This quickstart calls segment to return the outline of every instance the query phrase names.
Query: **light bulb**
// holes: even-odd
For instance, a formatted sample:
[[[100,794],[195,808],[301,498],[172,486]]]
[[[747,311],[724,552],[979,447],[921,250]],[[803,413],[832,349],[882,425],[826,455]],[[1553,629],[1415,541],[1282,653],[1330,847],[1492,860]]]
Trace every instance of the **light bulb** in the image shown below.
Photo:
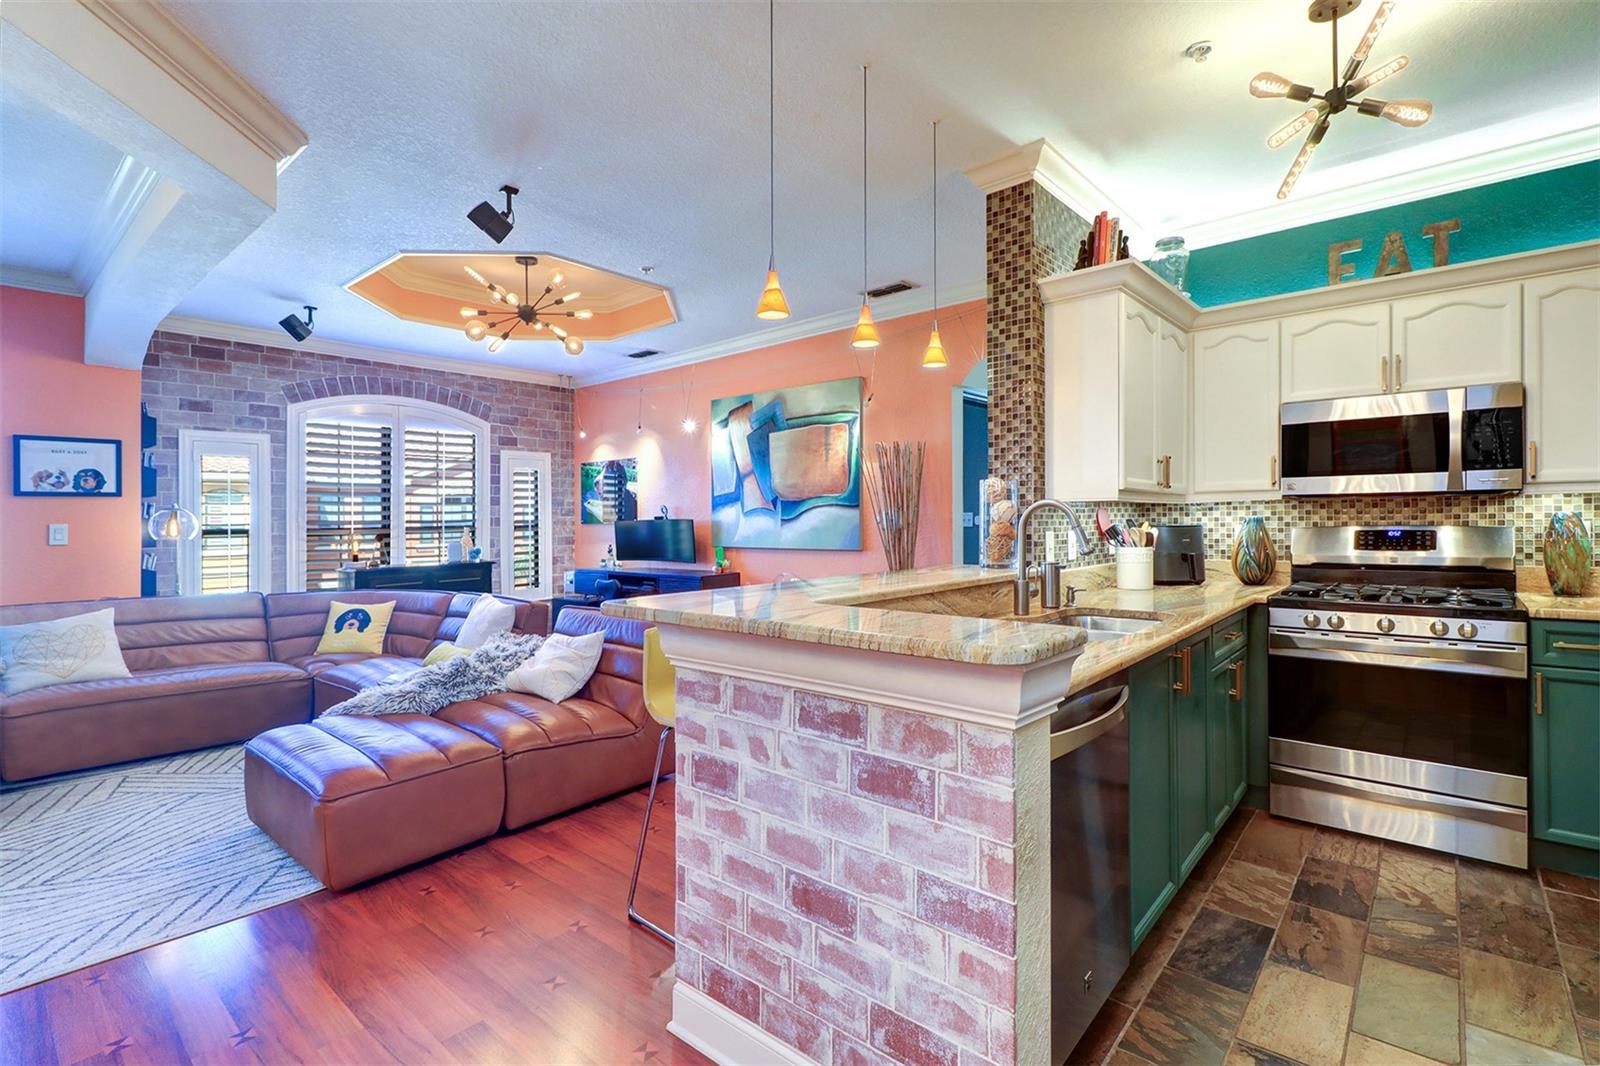
[[[1364,62],[1384,25],[1392,12],[1393,0],[1384,0],[1379,6],[1368,28],[1351,57],[1351,61],[1357,64]]]
[[[504,302],[504,291],[495,286],[491,286],[490,289],[491,298],[494,302],[499,303]]]
[[[478,309],[467,306],[462,306],[459,311],[460,317],[464,319],[470,319],[478,316]]]
[[[697,421],[691,416],[686,415],[682,420],[680,424],[684,433],[689,434],[693,434],[697,428]]]
[[[880,338],[872,318],[868,302],[864,300],[860,310],[857,323],[851,337],[851,347],[859,349],[870,349],[878,347],[880,343]]]
[[[172,511],[168,516],[162,530],[164,538],[175,539],[179,536],[181,527],[176,511]]]
[[[504,297],[506,303],[511,306],[515,307],[520,305],[520,299],[517,293],[508,291]]]
[[[948,364],[947,354],[943,348],[937,323],[931,329],[930,339],[922,359],[922,367],[932,369],[945,368]]]
[[[581,295],[581,291],[575,291],[570,293],[564,294],[555,301],[558,304],[565,304],[577,300]]]
[[[766,284],[758,302],[757,319],[776,320],[788,318],[790,311],[779,281],[779,275],[775,268],[768,268]]]
[[[487,286],[488,284],[484,276],[470,266],[464,266],[465,272],[478,284]]]
[[[584,344],[582,340],[576,337],[567,337],[564,341],[563,345],[566,351],[571,355],[576,356],[581,354],[584,349]]]
[[[559,339],[565,339],[567,336],[567,332],[560,327],[553,324],[549,326],[550,331]]]
[[[468,338],[474,341],[481,341],[487,333],[488,329],[486,323],[479,319],[474,319],[466,323],[465,328],[465,333]]]
[[[1286,143],[1296,135],[1314,123],[1320,115],[1320,108],[1310,108],[1305,111],[1270,135],[1266,142],[1269,149],[1277,149]]]
[[[588,309],[583,309],[572,312],[573,317],[582,320],[588,320],[593,318],[594,312]]]
[[[509,334],[503,334],[497,335],[490,340],[487,347],[488,353],[496,353],[502,348]]]
[[[541,332],[547,329],[547,324],[541,319],[534,321],[533,328],[536,330]]]
[[[1350,84],[1347,90],[1347,96],[1352,96],[1363,92],[1405,69],[1409,64],[1408,56],[1400,55],[1360,77]]]
[[[1276,197],[1281,200],[1287,198],[1301,174],[1309,163],[1311,157],[1319,141],[1308,139],[1297,155],[1282,183]]]
[[[578,434],[579,439],[587,440],[588,436],[586,429],[580,428]]]
[[[1294,83],[1282,76],[1268,71],[1259,72],[1251,81],[1248,88],[1251,94],[1259,98],[1280,98],[1286,96]]]
[[[564,275],[558,271],[552,275],[549,282],[549,286],[552,288],[559,287],[564,281]]]
[[[1420,127],[1430,120],[1433,108],[1430,101],[1419,99],[1390,101],[1384,104],[1380,113],[1380,117],[1407,127]]]

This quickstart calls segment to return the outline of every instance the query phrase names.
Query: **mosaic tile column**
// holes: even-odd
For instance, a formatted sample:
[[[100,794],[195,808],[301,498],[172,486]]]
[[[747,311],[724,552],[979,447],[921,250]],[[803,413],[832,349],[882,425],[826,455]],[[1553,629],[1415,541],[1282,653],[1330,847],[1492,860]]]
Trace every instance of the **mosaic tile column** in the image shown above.
[[[1042,300],[1036,283],[1043,278],[1073,269],[1080,241],[1088,234],[1090,225],[1037,182],[1032,179],[988,193],[986,205],[988,318],[987,332],[990,474],[1019,481],[1024,503],[1044,496],[1045,468],[1044,316]]]

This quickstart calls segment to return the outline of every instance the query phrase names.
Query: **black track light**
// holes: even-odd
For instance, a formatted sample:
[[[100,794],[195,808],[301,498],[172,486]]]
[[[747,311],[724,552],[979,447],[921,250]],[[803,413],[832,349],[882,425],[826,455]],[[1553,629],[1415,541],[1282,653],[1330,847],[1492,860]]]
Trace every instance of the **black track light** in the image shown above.
[[[503,185],[500,190],[505,194],[506,204],[504,211],[499,211],[486,201],[479,204],[468,213],[468,218],[497,244],[502,243],[514,228],[514,214],[511,199],[521,191],[513,185]]]
[[[304,308],[307,313],[304,321],[297,315],[291,314],[280,320],[279,325],[298,342],[302,342],[313,334],[314,328],[313,315],[316,308],[307,304]]]

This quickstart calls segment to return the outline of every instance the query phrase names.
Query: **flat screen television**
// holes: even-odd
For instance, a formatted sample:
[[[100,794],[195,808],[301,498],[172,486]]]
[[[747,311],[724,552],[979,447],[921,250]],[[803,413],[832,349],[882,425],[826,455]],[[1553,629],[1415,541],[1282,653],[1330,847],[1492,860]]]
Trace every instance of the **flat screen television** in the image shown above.
[[[648,520],[618,520],[614,524],[616,556],[619,561],[644,561],[692,563],[696,560],[693,519],[652,519]]]

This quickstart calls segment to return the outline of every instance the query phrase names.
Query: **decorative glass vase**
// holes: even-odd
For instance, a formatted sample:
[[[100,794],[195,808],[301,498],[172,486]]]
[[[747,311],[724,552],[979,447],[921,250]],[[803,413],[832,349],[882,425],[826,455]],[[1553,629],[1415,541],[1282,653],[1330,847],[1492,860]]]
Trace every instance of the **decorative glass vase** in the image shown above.
[[[1020,512],[1018,483],[997,478],[986,478],[980,482],[978,523],[980,564],[985,567],[1015,569],[1018,549],[1017,524]]]
[[[1576,596],[1582,594],[1593,564],[1594,550],[1592,539],[1580,512],[1554,512],[1545,531],[1543,545],[1545,569],[1552,592],[1558,595]]]
[[[1154,244],[1155,254],[1146,263],[1152,270],[1182,295],[1189,296],[1186,286],[1188,261],[1190,254],[1182,237],[1173,236],[1159,239]]]
[[[1237,530],[1231,553],[1232,570],[1240,582],[1247,585],[1259,585],[1265,583],[1274,572],[1277,559],[1276,550],[1268,534],[1264,518],[1260,516],[1252,516],[1243,520]]]

